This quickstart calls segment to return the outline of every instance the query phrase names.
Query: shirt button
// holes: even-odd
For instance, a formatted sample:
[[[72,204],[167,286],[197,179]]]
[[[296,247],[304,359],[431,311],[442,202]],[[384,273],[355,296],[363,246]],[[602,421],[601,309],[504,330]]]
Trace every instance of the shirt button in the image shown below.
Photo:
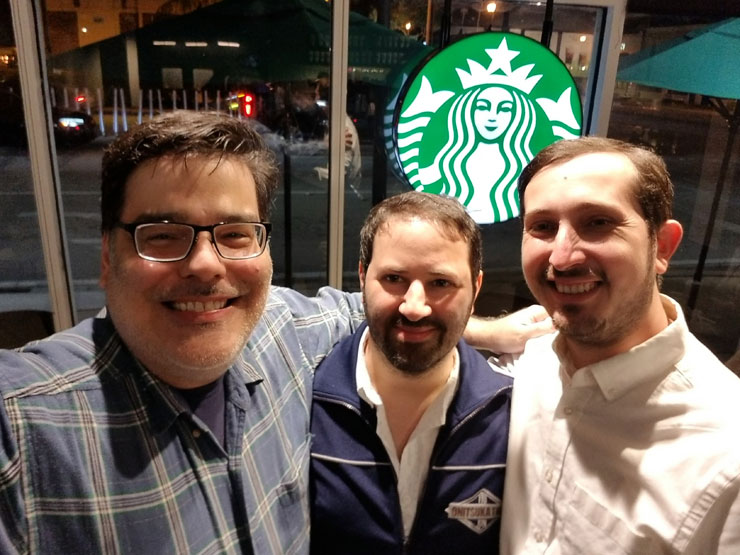
[[[553,470],[548,468],[545,473],[545,480],[550,484],[553,478]]]
[[[541,543],[544,541],[544,535],[541,531],[537,530],[536,532],[535,530],[534,538],[536,542]]]
[[[573,414],[573,410],[571,407],[567,407],[564,409],[564,413],[567,415],[571,415]]]
[[[193,429],[192,432],[192,436],[197,439],[200,437],[202,432],[198,429]]]

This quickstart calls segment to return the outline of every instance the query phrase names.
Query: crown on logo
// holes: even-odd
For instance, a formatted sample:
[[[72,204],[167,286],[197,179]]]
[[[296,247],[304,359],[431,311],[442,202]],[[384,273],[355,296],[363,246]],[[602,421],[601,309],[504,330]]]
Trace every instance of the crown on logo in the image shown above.
[[[505,38],[503,38],[498,48],[485,50],[491,59],[491,63],[488,68],[471,59],[467,59],[469,71],[458,68],[456,70],[464,90],[478,85],[491,84],[500,84],[515,87],[528,95],[543,75],[530,75],[530,71],[534,68],[534,64],[524,65],[512,71],[510,62],[519,55],[519,51],[509,50]]]

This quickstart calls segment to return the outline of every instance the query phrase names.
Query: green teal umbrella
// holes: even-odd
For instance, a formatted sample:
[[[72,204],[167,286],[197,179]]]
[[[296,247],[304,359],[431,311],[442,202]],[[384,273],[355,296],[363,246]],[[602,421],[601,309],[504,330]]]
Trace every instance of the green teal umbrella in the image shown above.
[[[258,80],[279,81],[315,80],[319,73],[328,70],[331,60],[331,4],[323,0],[223,0],[181,16],[160,20],[135,31],[139,52],[139,70],[151,74],[154,81],[161,75],[161,67],[209,68],[214,70],[214,83],[223,86],[225,76],[229,75],[229,82]],[[374,22],[354,12],[349,13],[349,65],[354,79],[383,84],[388,73],[418,51],[425,48],[422,43]],[[177,46],[162,48],[154,44],[161,41],[174,41]],[[196,49],[183,47],[189,42],[207,45]],[[218,44],[230,44],[228,49]]]
[[[734,111],[730,110],[725,99],[740,99],[740,18],[732,18],[690,32],[679,38],[646,48],[621,60],[617,76],[618,80],[632,82],[647,86],[705,95],[728,124],[728,138],[719,173],[718,181],[709,214],[709,219],[687,303],[687,314],[689,318],[695,306],[713,231],[714,223],[740,121],[740,101],[735,103]]]
[[[621,60],[617,80],[633,82],[653,87],[664,88],[682,92],[695,93],[713,97],[737,99],[740,95],[740,18],[732,18],[700,29],[694,30],[679,38],[646,48]]]

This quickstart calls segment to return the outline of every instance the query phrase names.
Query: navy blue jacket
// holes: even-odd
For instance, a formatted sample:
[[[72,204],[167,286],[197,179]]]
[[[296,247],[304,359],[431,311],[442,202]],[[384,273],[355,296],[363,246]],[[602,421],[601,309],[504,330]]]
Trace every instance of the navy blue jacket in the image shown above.
[[[394,554],[445,555],[481,553],[498,554],[501,504],[505,473],[512,379],[492,370],[481,355],[462,341],[457,345],[460,356],[460,372],[458,390],[448,411],[446,424],[441,428],[434,448],[426,481],[409,538],[405,542],[395,472],[383,444],[376,434],[376,413],[357,393],[355,370],[363,327],[338,344],[316,371],[312,409],[311,496],[312,525],[311,552],[315,555],[346,554],[390,555]]]

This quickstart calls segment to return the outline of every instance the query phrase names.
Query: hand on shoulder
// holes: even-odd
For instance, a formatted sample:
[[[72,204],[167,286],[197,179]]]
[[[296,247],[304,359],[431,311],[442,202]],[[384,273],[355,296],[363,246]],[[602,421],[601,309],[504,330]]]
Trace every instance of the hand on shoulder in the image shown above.
[[[497,353],[508,353],[513,354],[522,352],[526,343],[529,339],[555,331],[552,320],[541,305],[531,305],[511,314],[496,318],[472,316],[469,321],[463,337],[473,347],[487,350]]]

